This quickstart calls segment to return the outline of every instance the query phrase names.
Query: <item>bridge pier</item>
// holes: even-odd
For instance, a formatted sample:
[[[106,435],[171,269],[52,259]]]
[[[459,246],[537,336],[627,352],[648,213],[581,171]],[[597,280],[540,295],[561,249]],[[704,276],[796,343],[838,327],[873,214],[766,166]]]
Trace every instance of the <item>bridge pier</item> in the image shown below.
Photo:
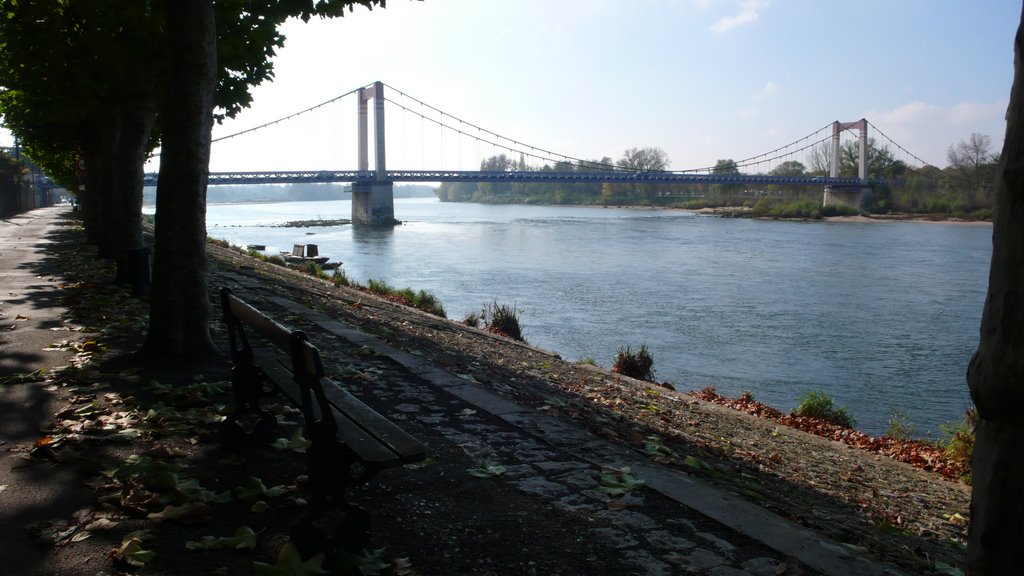
[[[393,226],[400,223],[394,216],[393,182],[384,182],[372,181],[370,182],[357,182],[352,184],[352,224],[361,224],[373,226]]]
[[[863,210],[871,198],[872,188],[868,187],[844,186],[827,186],[824,188],[823,207],[834,206],[842,206],[849,207],[859,210]]]
[[[399,223],[394,217],[393,182],[387,179],[385,155],[385,118],[384,113],[385,101],[383,84],[378,81],[368,88],[360,89],[357,101],[358,141],[358,166],[360,171],[368,171],[369,166],[368,155],[369,146],[368,103],[372,98],[374,105],[374,117],[375,171],[374,180],[357,182],[352,184],[352,223],[376,226],[392,226]]]

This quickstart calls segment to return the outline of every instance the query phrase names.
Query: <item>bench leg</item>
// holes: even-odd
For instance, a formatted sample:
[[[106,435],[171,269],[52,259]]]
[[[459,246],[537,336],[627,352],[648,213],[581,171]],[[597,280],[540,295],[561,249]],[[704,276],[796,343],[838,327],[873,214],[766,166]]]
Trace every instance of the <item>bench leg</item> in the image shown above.
[[[369,514],[364,510],[349,503],[342,506],[333,506],[317,511],[312,511],[295,525],[290,533],[291,540],[302,557],[306,558],[321,552],[331,553],[341,551],[357,553],[369,547]]]
[[[254,440],[261,441],[271,437],[277,426],[277,420],[273,415],[265,411],[260,404],[260,397],[263,393],[263,378],[253,366],[243,366],[232,367],[232,388],[234,403],[234,412],[223,423],[221,429],[227,440],[234,443],[244,443]]]
[[[365,479],[370,473],[357,475],[352,471],[358,460],[332,437],[314,440],[307,450],[307,464],[309,472],[309,486],[312,493],[310,512],[292,531],[292,540],[304,558],[309,553],[345,550],[358,552],[368,546],[370,525],[368,512],[348,501],[346,494],[347,489]]]

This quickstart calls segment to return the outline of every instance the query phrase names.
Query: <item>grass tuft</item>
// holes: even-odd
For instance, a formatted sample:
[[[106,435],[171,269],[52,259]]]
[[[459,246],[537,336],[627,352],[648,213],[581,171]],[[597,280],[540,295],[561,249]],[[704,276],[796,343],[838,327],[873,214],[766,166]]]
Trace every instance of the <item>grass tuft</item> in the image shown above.
[[[517,308],[514,304],[510,306],[504,304],[500,304],[495,301],[491,304],[486,304],[482,312],[482,320],[485,327],[489,332],[510,338],[519,341],[525,342],[522,333],[522,329]]]
[[[975,442],[975,434],[978,421],[978,414],[976,408],[970,408],[965,413],[961,421],[957,423],[940,425],[940,428],[946,436],[945,440],[940,444],[943,448],[944,456],[949,461],[962,465],[965,470],[970,470],[971,461]],[[969,471],[961,479],[968,484],[972,483]]]
[[[413,307],[442,318],[447,318],[446,313],[440,300],[433,294],[425,290],[416,291],[410,288],[396,289],[383,280],[370,278],[365,289],[390,301]]]
[[[809,391],[800,397],[800,404],[794,411],[795,415],[819,419],[848,428],[854,427],[856,420],[848,413],[846,408],[835,406],[833,398],[826,394],[813,391]]]
[[[634,378],[647,381],[654,381],[653,358],[644,342],[635,352],[628,346],[618,349],[611,371],[618,373]]]

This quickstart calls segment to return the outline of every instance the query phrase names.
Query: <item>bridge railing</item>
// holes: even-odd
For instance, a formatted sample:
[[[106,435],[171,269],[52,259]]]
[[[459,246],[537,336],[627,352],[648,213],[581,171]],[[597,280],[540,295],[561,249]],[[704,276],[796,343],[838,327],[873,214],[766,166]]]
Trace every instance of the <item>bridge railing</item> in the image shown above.
[[[703,174],[672,172],[597,171],[593,172],[515,171],[389,170],[384,181],[395,182],[595,182],[645,184],[747,184],[770,185],[813,185],[847,187],[902,186],[903,180],[840,178],[807,175],[799,176],[785,176],[730,174]],[[367,182],[377,182],[375,171],[321,171],[230,172],[213,172],[209,174],[209,185]],[[145,176],[144,183],[148,186],[156,186],[158,174],[150,173]]]

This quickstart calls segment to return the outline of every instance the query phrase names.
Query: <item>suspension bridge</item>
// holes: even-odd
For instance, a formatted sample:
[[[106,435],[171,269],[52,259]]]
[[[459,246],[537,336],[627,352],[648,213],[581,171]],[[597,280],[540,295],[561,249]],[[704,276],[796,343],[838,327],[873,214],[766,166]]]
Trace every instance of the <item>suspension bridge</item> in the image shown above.
[[[356,168],[352,170],[240,171],[210,172],[208,185],[327,183],[351,183],[353,223],[376,225],[395,224],[393,185],[402,182],[497,182],[520,183],[546,182],[632,184],[636,185],[687,184],[823,186],[825,203],[856,205],[876,186],[902,184],[897,180],[868,176],[868,121],[834,122],[809,135],[769,152],[734,162],[731,170],[725,173],[715,166],[673,171],[631,169],[613,164],[584,160],[526,144],[491,131],[427,104],[381,82],[375,82],[306,109],[255,127],[214,139],[213,156],[217,155],[221,142],[234,141],[259,133],[270,132],[277,126],[303,117],[350,97],[356,100]],[[419,121],[421,141],[424,137],[423,124],[430,124],[439,134],[440,144],[430,146],[444,153],[444,136],[449,133],[448,149],[453,135],[457,140],[461,160],[462,138],[483,147],[520,157],[520,165],[505,170],[425,169],[388,169],[386,161],[389,155],[385,119],[386,105],[391,105],[396,113],[412,116]],[[828,175],[802,173],[786,175],[765,169],[822,149],[828,165]],[[851,136],[855,130],[858,168],[858,177],[840,177],[841,138]],[[339,116],[332,131],[336,138],[351,138],[351,132],[343,129],[344,120]],[[886,141],[922,165],[927,164],[886,137]],[[537,169],[526,165],[526,158],[555,165]],[[158,173],[148,173],[144,185],[157,185]],[[420,162],[444,164],[444,157],[440,156]],[[370,102],[373,109],[373,129],[370,133]],[[371,133],[374,165],[370,166]],[[401,134],[407,135],[402,115]],[[396,96],[385,97],[386,90]],[[873,127],[875,134],[885,134]]]

